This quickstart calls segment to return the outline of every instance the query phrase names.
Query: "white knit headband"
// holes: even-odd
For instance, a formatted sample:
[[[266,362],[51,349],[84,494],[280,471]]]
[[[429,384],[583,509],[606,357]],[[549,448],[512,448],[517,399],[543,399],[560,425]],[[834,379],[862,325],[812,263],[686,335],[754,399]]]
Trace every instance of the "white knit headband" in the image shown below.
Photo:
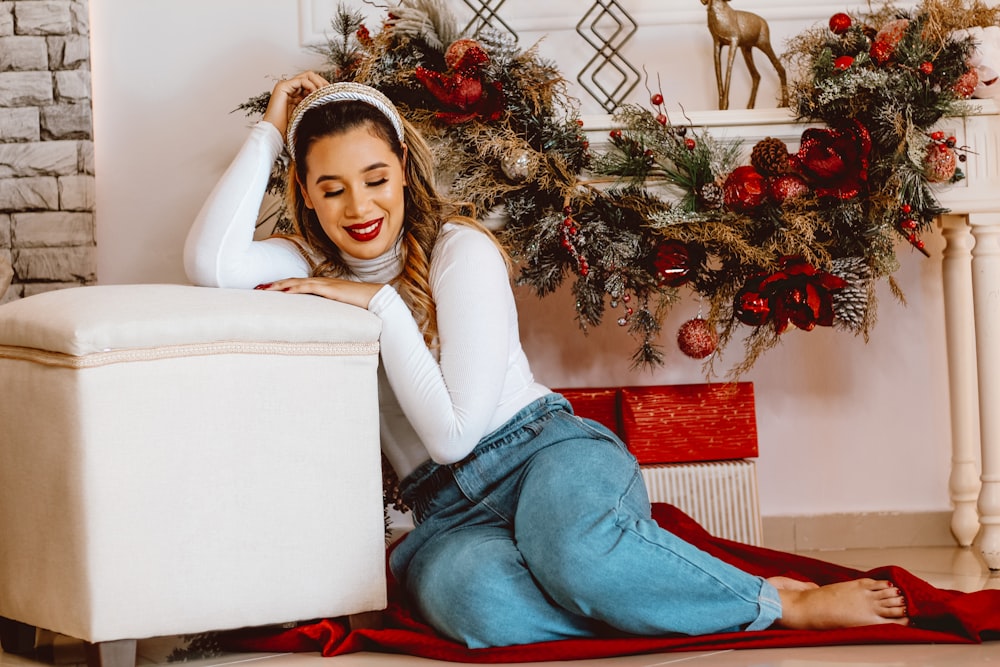
[[[301,101],[294,110],[286,134],[286,145],[289,155],[294,155],[295,138],[298,127],[306,111],[328,103],[342,101],[358,101],[371,105],[380,111],[390,122],[395,130],[400,143],[404,143],[404,131],[401,117],[392,102],[378,90],[362,84],[351,82],[337,82],[315,90]]]

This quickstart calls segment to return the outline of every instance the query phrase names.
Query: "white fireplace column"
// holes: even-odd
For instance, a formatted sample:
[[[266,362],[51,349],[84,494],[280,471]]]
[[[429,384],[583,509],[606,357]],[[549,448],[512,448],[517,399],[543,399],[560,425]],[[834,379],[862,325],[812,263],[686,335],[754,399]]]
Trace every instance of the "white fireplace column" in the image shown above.
[[[990,570],[1000,570],[1000,409],[1000,303],[1000,212],[970,214],[969,218],[975,242],[972,252],[972,274],[975,316],[976,353],[978,364],[978,374],[982,462],[981,489],[978,502],[981,530],[980,548]]]
[[[954,507],[951,523],[951,530],[957,542],[965,548],[971,545],[980,528],[977,504],[981,485],[979,476],[980,440],[978,411],[977,364],[975,350],[974,310],[972,272],[972,250],[974,241],[967,217],[963,215],[946,215],[941,217],[940,223],[946,244],[943,254],[943,283],[948,365],[952,444],[952,466],[949,482],[949,492]]]

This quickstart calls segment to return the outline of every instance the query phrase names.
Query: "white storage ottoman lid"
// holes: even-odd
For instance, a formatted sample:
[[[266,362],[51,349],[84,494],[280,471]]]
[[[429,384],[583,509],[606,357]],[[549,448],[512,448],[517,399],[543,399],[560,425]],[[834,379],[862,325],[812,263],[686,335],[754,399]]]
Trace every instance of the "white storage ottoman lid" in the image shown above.
[[[342,354],[377,354],[381,320],[366,310],[319,297],[263,291],[145,284],[88,286],[45,292],[0,306],[0,346],[35,350],[73,357],[100,357],[106,363],[128,360],[131,351],[184,347],[194,354],[199,346],[207,348],[201,353],[224,352],[227,344],[243,348],[256,343],[301,346],[316,343],[328,353],[339,349]]]

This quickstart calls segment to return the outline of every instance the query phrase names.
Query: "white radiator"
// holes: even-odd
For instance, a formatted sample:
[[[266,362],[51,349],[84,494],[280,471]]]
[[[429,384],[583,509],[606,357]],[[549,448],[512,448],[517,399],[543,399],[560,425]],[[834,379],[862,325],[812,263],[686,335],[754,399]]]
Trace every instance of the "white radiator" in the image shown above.
[[[641,466],[641,470],[651,502],[671,503],[689,515],[714,536],[758,546],[762,543],[762,533],[755,461],[740,459],[728,461],[648,465]]]

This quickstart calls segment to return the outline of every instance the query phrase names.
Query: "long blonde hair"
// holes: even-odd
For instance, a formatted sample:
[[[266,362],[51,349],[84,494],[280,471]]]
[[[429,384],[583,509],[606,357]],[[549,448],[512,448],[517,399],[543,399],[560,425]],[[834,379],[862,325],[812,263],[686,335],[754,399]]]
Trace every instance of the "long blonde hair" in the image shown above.
[[[307,207],[297,183],[306,181],[305,157],[311,144],[323,137],[342,134],[360,127],[367,129],[386,143],[404,166],[405,177],[404,202],[405,210],[401,246],[402,272],[391,282],[410,309],[429,347],[436,347],[438,331],[435,306],[429,280],[431,254],[444,224],[449,221],[471,226],[487,234],[496,244],[510,271],[510,258],[491,233],[472,217],[463,214],[461,205],[442,196],[437,190],[432,152],[419,131],[403,117],[405,150],[392,124],[381,111],[361,101],[338,101],[313,108],[303,114],[296,133],[294,152],[287,176],[286,201],[296,232],[305,243],[314,276],[344,277],[351,274],[338,248],[325,233],[314,211]]]

